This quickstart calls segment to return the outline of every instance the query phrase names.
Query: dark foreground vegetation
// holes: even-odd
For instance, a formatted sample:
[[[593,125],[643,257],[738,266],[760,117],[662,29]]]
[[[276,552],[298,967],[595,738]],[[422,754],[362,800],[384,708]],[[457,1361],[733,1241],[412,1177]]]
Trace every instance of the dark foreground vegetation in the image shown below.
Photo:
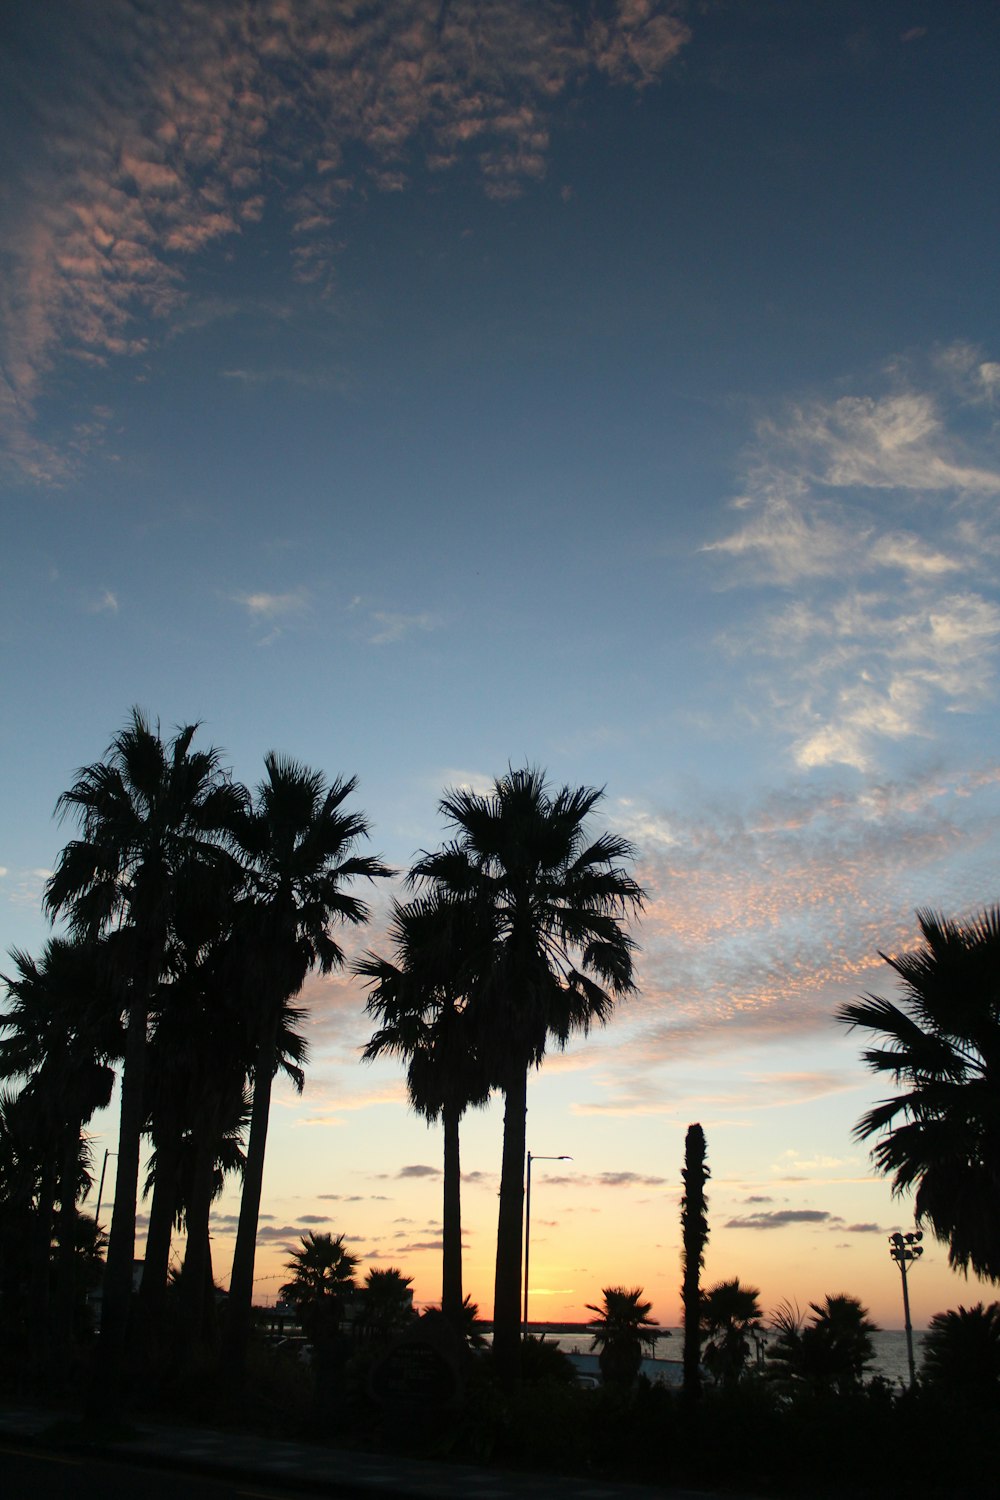
[[[249,1344],[245,1387],[241,1396],[208,1365],[135,1388],[125,1417],[76,1425],[77,1406],[68,1407],[63,1432],[77,1442],[127,1439],[130,1420],[147,1417],[264,1433],[337,1447],[534,1471],[777,1496],[927,1497],[987,1494],[1000,1465],[1000,1404],[997,1385],[974,1392],[925,1387],[900,1395],[878,1379],[847,1394],[803,1387],[792,1394],[754,1376],[734,1386],[709,1386],[692,1406],[679,1391],[652,1385],[643,1378],[626,1387],[613,1383],[584,1390],[569,1377],[554,1346],[538,1341],[525,1350],[523,1380],[512,1389],[498,1380],[489,1355],[469,1356],[462,1399],[453,1406],[379,1401],[369,1391],[376,1354],[366,1349],[305,1364],[295,1343],[282,1348],[254,1336]],[[24,1373],[6,1366],[3,1394],[25,1399]]]

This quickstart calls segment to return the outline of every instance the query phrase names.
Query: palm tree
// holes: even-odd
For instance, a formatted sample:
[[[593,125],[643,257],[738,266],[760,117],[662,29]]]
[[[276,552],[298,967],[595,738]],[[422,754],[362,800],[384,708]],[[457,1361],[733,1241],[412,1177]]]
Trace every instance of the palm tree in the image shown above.
[[[144,1119],[143,1086],[149,1011],[163,973],[171,932],[179,909],[196,906],[212,887],[213,876],[228,859],[221,842],[243,804],[245,793],[225,779],[217,750],[195,751],[191,748],[197,725],[184,726],[167,744],[136,707],[127,726],[114,737],[104,760],[78,770],[74,785],[58,799],[57,813],[76,817],[83,835],[66,845],[45,890],[45,907],[51,916],[67,916],[73,936],[94,940],[118,926],[129,955],[125,968],[128,1021],[124,1055],[115,1196],[103,1293],[101,1353],[106,1372],[113,1382],[120,1368],[132,1282],[141,1133]]]
[[[7,1008],[0,1017],[0,1078],[20,1077],[34,1100],[38,1147],[43,1152],[35,1240],[35,1314],[46,1333],[54,1202],[58,1199],[59,1295],[53,1328],[61,1345],[72,1336],[76,1204],[89,1182],[86,1167],[90,1157],[82,1142],[83,1129],[95,1112],[109,1104],[114,1082],[112,1062],[121,1055],[123,1040],[120,1011],[109,981],[104,945],[55,938],[46,945],[40,962],[15,949],[10,955],[16,970],[14,977],[0,975],[7,988]]]
[[[994,1404],[1000,1391],[1000,1303],[995,1302],[986,1307],[981,1303],[967,1309],[963,1306],[932,1316],[923,1342],[921,1377],[927,1384],[960,1393],[965,1397],[986,1397]]]
[[[413,1308],[412,1277],[404,1275],[399,1269],[390,1267],[382,1269],[375,1268],[368,1270],[360,1299],[360,1308],[356,1328],[362,1339],[378,1346],[384,1346],[398,1333],[412,1323],[416,1315]]]
[[[878,1170],[892,1176],[894,1192],[901,1194],[915,1188],[914,1211],[949,1248],[950,1265],[993,1281],[1000,1280],[1000,998],[996,981],[1000,965],[1000,907],[996,906],[961,924],[926,911],[917,913],[922,942],[915,950],[896,957],[882,956],[903,982],[900,1005],[872,994],[839,1010],[838,1020],[876,1033],[880,1041],[861,1055],[871,1070],[890,1079],[899,1091],[863,1115],[854,1132],[859,1139],[879,1138],[872,1155]]]
[[[605,1382],[627,1386],[633,1382],[640,1369],[644,1351],[652,1355],[661,1332],[650,1315],[652,1303],[642,1300],[642,1288],[607,1287],[602,1290],[602,1305],[587,1304],[587,1308],[597,1315],[587,1325],[592,1332],[591,1350],[599,1350],[599,1363]]]
[[[710,1174],[706,1161],[706,1144],[702,1126],[696,1123],[688,1127],[685,1143],[685,1165],[681,1173],[685,1188],[681,1204],[682,1249],[682,1299],[684,1332],[683,1355],[683,1387],[687,1401],[697,1401],[701,1389],[700,1354],[701,1326],[701,1302],[700,1279],[709,1232],[705,1183]]]
[[[518,1371],[528,1069],[541,1063],[549,1040],[559,1045],[609,1018],[615,1000],[633,991],[633,942],[622,927],[625,918],[641,909],[644,893],[623,866],[634,855],[628,840],[605,833],[588,839],[584,825],[603,792],[586,788],[550,790],[541,771],[527,767],[498,778],[487,796],[464,789],[447,792],[439,807],[456,835],[440,852],[421,856],[410,875],[444,897],[473,904],[490,943],[490,961],[476,979],[474,1003],[479,1044],[505,1100],[494,1306],[494,1350],[502,1378],[511,1381]]]
[[[344,888],[353,878],[376,879],[393,873],[376,858],[355,853],[355,845],[369,834],[364,815],[343,811],[343,804],[356,788],[355,778],[327,785],[321,774],[271,752],[265,758],[265,775],[251,807],[238,824],[237,841],[247,873],[249,891],[238,912],[236,932],[245,957],[244,999],[254,1045],[252,1112],[238,1231],[231,1276],[226,1328],[226,1364],[237,1375],[242,1371],[252,1303],[256,1241],[273,1078],[280,1064],[279,1041],[286,1009],[314,967],[324,974],[343,965],[345,956],[329,930],[333,922],[361,925],[370,917],[367,905]]]
[[[858,1388],[874,1358],[874,1347],[871,1337],[879,1328],[868,1318],[868,1311],[857,1298],[846,1294],[826,1295],[823,1303],[810,1303],[810,1315],[807,1322],[793,1304],[783,1303],[771,1317],[771,1326],[779,1336],[768,1351],[769,1374],[823,1392],[834,1390],[841,1394]]]
[[[740,1284],[738,1277],[731,1280],[719,1282],[702,1294],[700,1323],[702,1335],[710,1340],[704,1350],[704,1364],[715,1380],[726,1385],[736,1384],[744,1373],[750,1352],[750,1335],[761,1331],[762,1312],[759,1303],[760,1290]]]
[[[328,1337],[344,1319],[347,1298],[356,1290],[354,1275],[358,1265],[358,1257],[347,1250],[342,1233],[334,1237],[328,1232],[307,1231],[301,1238],[299,1250],[292,1251],[285,1268],[292,1272],[292,1279],[280,1288],[281,1298],[294,1303],[301,1328],[312,1341]]]
[[[466,1108],[483,1106],[490,1096],[490,1076],[478,1051],[468,997],[473,985],[473,966],[484,958],[474,906],[433,895],[404,905],[394,901],[389,932],[395,960],[386,960],[370,952],[354,964],[353,972],[372,981],[367,1011],[381,1023],[361,1054],[366,1062],[388,1053],[406,1060],[409,1104],[429,1121],[442,1119],[444,1140],[443,1199],[442,1310],[456,1329],[463,1324],[462,1247],[460,1184],[460,1123]]]

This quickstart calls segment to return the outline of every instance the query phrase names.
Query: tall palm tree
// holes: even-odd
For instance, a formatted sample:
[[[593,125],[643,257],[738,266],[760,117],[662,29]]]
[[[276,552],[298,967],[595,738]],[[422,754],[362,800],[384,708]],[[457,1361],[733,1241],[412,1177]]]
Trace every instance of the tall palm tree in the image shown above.
[[[494,1350],[503,1379],[514,1379],[518,1373],[528,1070],[542,1062],[549,1040],[563,1047],[572,1036],[608,1019],[615,1001],[633,991],[633,942],[624,929],[625,918],[642,908],[643,892],[624,866],[634,855],[628,840],[609,834],[587,835],[587,819],[603,795],[598,789],[564,787],[552,792],[540,770],[524,767],[495,780],[486,796],[462,788],[445,794],[439,808],[456,835],[440,852],[421,856],[410,875],[444,897],[474,903],[491,941],[491,962],[476,983],[475,1005],[481,1047],[505,1096],[505,1108],[494,1304]]]
[[[587,1325],[592,1332],[591,1348],[599,1350],[599,1362],[604,1380],[613,1384],[630,1385],[639,1372],[644,1351],[652,1355],[661,1332],[650,1315],[652,1303],[642,1300],[642,1288],[607,1287],[602,1290],[602,1305],[586,1305],[596,1315]]]
[[[702,1335],[708,1339],[703,1355],[705,1366],[715,1380],[727,1386],[737,1383],[745,1370],[750,1352],[750,1335],[760,1331],[763,1316],[759,1303],[759,1289],[741,1284],[737,1277],[714,1285],[702,1294],[700,1323]]]
[[[114,737],[103,760],[80,769],[72,786],[58,799],[57,813],[77,819],[83,835],[66,845],[46,886],[45,905],[51,917],[66,916],[74,936],[94,940],[118,926],[121,930],[128,1017],[122,1081],[115,1196],[103,1293],[101,1354],[107,1375],[113,1383],[121,1366],[132,1283],[140,1146],[144,1115],[143,1088],[149,1010],[162,976],[171,933],[179,909],[204,900],[220,867],[229,859],[222,842],[245,800],[245,792],[225,779],[218,750],[197,751],[191,748],[197,725],[183,726],[168,743],[136,707],[126,727]]]
[[[367,1062],[383,1055],[397,1056],[407,1063],[407,1085],[410,1105],[430,1122],[441,1118],[443,1129],[442,1311],[457,1330],[463,1326],[462,1244],[460,1185],[460,1123],[466,1108],[484,1106],[491,1092],[491,1079],[476,1044],[473,1013],[468,1004],[478,966],[483,965],[484,955],[475,906],[434,895],[403,905],[394,901],[389,931],[393,961],[369,952],[354,964],[353,971],[372,983],[367,1010],[380,1024],[361,1054]]]
[[[237,829],[237,840],[250,888],[239,909],[236,931],[244,956],[243,998],[253,1038],[253,1101],[239,1222],[228,1300],[225,1353],[228,1367],[237,1375],[242,1372],[252,1304],[256,1240],[273,1078],[280,1062],[279,1040],[286,1008],[314,968],[325,974],[344,965],[344,953],[330,932],[332,923],[362,925],[369,917],[368,905],[344,888],[353,880],[382,878],[392,873],[378,858],[356,853],[356,845],[369,834],[365,815],[344,810],[343,804],[356,788],[355,778],[327,783],[321,774],[271,751],[265,758],[265,777]]]
[[[701,1327],[701,1302],[700,1279],[709,1232],[705,1183],[710,1175],[706,1160],[706,1143],[702,1126],[696,1122],[688,1127],[685,1142],[685,1164],[681,1173],[685,1189],[681,1204],[682,1252],[682,1297],[684,1340],[683,1347],[683,1386],[685,1399],[690,1402],[697,1400],[701,1390],[700,1355]]]
[[[896,957],[881,955],[903,982],[900,1004],[872,995],[840,1008],[838,1020],[876,1033],[879,1043],[861,1053],[870,1070],[892,1081],[899,1091],[864,1114],[854,1130],[859,1139],[879,1138],[871,1156],[880,1171],[891,1176],[896,1194],[915,1189],[914,1211],[949,1248],[950,1265],[993,1281],[1000,1280],[1000,1021],[1000,906],[993,906],[966,922],[951,921],[926,910],[918,913],[921,941],[915,950]]]

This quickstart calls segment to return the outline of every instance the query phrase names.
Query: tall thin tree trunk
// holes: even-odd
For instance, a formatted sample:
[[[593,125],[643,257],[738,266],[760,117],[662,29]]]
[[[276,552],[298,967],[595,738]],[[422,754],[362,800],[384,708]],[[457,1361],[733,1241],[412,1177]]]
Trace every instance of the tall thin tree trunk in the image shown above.
[[[509,1384],[516,1381],[520,1374],[520,1341],[521,1289],[526,1127],[527,1067],[515,1066],[510,1071],[504,1091],[505,1101],[504,1129],[496,1258],[493,1347],[497,1370],[501,1380]]]
[[[687,1131],[685,1146],[685,1164],[682,1173],[685,1189],[681,1207],[682,1247],[682,1294],[684,1337],[683,1344],[683,1391],[685,1399],[690,1402],[697,1400],[701,1392],[700,1355],[700,1320],[701,1308],[700,1275],[704,1262],[704,1252],[708,1237],[707,1206],[704,1189],[709,1173],[706,1163],[706,1144],[701,1124],[692,1124]]]
[[[182,1354],[190,1357],[202,1343],[204,1320],[206,1253],[208,1248],[209,1224],[212,1197],[215,1154],[214,1140],[206,1133],[200,1137],[195,1146],[190,1197],[187,1207],[187,1243],[181,1285],[179,1331],[182,1342]]]
[[[143,1276],[136,1308],[138,1341],[146,1358],[155,1359],[161,1341],[170,1253],[177,1197],[177,1175],[180,1152],[180,1130],[171,1124],[169,1128],[158,1132],[156,1140],[156,1177],[154,1182],[147,1233]]]
[[[97,1402],[117,1395],[122,1371],[133,1282],[135,1230],[141,1138],[144,1116],[143,1088],[148,1014],[146,997],[135,996],[130,1007],[121,1088],[121,1101],[115,1195],[103,1285],[99,1365],[104,1391],[92,1391],[92,1400]]]
[[[57,1230],[59,1244],[52,1342],[53,1368],[66,1370],[67,1358],[73,1338],[73,1328],[78,1272],[78,1259],[76,1253],[76,1192],[81,1125],[68,1132],[64,1144],[60,1173]]]
[[[262,1187],[271,1093],[274,1072],[279,1017],[276,1009],[258,1045],[255,1059],[253,1099],[238,1230],[229,1288],[223,1355],[228,1378],[242,1379],[251,1318],[256,1242]]]
[[[461,1111],[452,1106],[446,1106],[442,1112],[444,1143],[442,1292],[442,1311],[457,1332],[461,1330],[463,1295],[460,1160],[460,1136],[459,1131]]]

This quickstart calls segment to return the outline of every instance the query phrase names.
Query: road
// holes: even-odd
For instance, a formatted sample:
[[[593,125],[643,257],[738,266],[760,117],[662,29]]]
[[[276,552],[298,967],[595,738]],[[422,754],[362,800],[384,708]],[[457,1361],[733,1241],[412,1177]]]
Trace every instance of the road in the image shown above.
[[[4,1442],[0,1446],[0,1492],[6,1500],[176,1500],[179,1494],[186,1500],[249,1500],[301,1500],[304,1492],[242,1478],[209,1477],[143,1465],[81,1456],[49,1453]],[[340,1500],[359,1500],[363,1494],[370,1500],[370,1491],[338,1489],[334,1492]]]

